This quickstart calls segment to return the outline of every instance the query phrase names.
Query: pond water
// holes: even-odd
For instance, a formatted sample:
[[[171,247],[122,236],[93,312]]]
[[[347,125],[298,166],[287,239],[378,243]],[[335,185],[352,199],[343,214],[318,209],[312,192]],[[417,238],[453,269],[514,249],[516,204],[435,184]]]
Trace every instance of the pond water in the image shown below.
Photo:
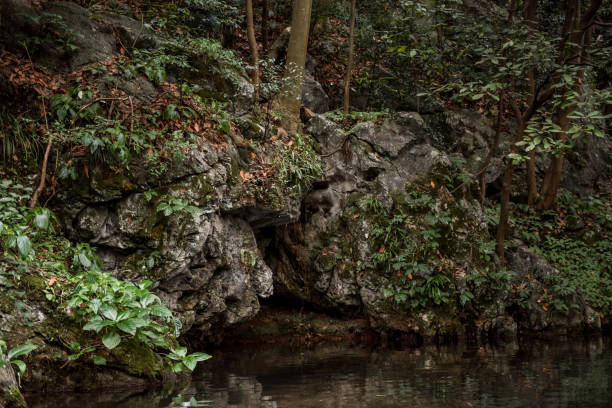
[[[260,408],[423,407],[431,408],[444,407],[553,407],[592,408],[612,406],[612,338],[599,338],[590,340],[547,342],[524,342],[468,349],[463,346],[425,346],[417,349],[395,350],[330,345],[304,349],[294,349],[286,347],[254,347],[248,350],[214,352],[214,358],[202,364],[190,382],[165,389],[141,391],[100,392],[84,394],[52,394],[28,397],[32,408],[124,408],[147,408],[168,407],[175,396],[180,394],[188,401],[192,396],[212,407]]]

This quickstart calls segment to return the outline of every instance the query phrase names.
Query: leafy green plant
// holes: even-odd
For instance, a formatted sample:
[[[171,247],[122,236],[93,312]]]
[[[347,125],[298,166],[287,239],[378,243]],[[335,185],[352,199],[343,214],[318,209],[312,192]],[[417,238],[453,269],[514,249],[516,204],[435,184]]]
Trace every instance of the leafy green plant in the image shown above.
[[[23,128],[29,121],[22,118],[18,118],[14,116],[5,109],[0,110],[0,145],[2,152],[2,159],[6,164],[12,159],[23,156],[27,159],[31,158],[36,159],[40,151],[41,145],[40,138]]]
[[[136,284],[118,279],[102,270],[102,263],[88,244],[82,243],[73,246],[68,242],[58,237],[53,226],[57,221],[51,211],[45,208],[30,209],[24,206],[29,197],[30,189],[9,180],[3,180],[0,184],[0,236],[4,255],[0,260],[0,285],[12,287],[10,280],[19,282],[21,275],[31,273],[34,267],[42,269],[46,276],[52,277],[43,290],[46,299],[53,304],[61,303],[67,314],[83,325],[83,330],[98,333],[105,348],[114,349],[126,338],[133,338],[152,349],[174,350],[178,345],[176,339],[180,332],[181,322],[156,295],[148,290],[152,283],[147,281]],[[69,360],[75,360],[87,356],[97,365],[105,364],[105,358],[97,354],[99,344],[83,345],[74,341],[70,346],[71,350]],[[198,361],[203,361],[203,353],[181,356],[180,367],[192,369]],[[8,359],[21,368],[20,360],[12,360],[27,348],[17,348],[9,352]],[[146,262],[154,261],[159,254],[152,253]],[[72,274],[67,268],[72,263]]]
[[[43,49],[52,49],[70,54],[78,50],[76,42],[83,35],[68,26],[61,15],[47,12],[42,12],[41,14],[35,15],[21,14],[31,24],[38,27],[41,35],[23,36],[20,39],[32,53],[37,52]]]
[[[160,261],[161,255],[159,251],[152,251],[151,253],[141,259],[137,262],[137,266],[142,273],[149,271],[155,267]]]
[[[354,111],[345,116],[343,112],[339,110],[327,112],[324,115],[326,118],[339,123],[348,122],[353,123],[360,122],[373,121],[375,122],[383,118],[391,116],[391,112],[387,109],[382,111],[364,112]]]
[[[198,219],[201,215],[206,213],[207,211],[201,208],[189,204],[187,200],[169,196],[165,194],[159,197],[157,193],[153,191],[145,192],[145,197],[149,202],[155,197],[157,204],[156,211],[163,214],[166,217],[176,213],[189,214],[194,219]]]
[[[32,189],[13,182],[9,180],[5,180],[0,183],[0,192],[2,196],[0,200],[0,237],[5,256],[10,257],[15,263],[23,260],[32,259],[32,239],[41,237],[47,232],[53,232],[52,222],[57,220],[50,210],[43,208],[28,209],[24,206],[30,196]]]
[[[178,347],[171,350],[171,353],[167,354],[168,358],[174,361],[173,368],[173,372],[181,372],[186,368],[193,372],[198,362],[205,361],[211,358],[211,356],[205,353],[199,352],[187,354],[187,348],[183,347]]]
[[[77,321],[84,323],[83,329],[103,333],[102,342],[108,349],[113,349],[121,343],[122,335],[129,335],[152,347],[169,347],[169,336],[174,328],[180,326],[180,322],[175,319],[170,311],[157,296],[149,292],[147,288],[151,285],[151,281],[145,281],[136,285],[130,282],[121,281],[109,274],[101,271],[99,261],[88,245],[80,243],[74,257],[73,266],[81,266],[86,271],[76,275],[71,279],[74,286],[73,293],[65,303],[65,307],[74,311]],[[174,332],[175,336],[179,334]]]
[[[70,347],[73,353],[68,356],[68,359],[71,361],[77,360],[83,356],[91,353],[96,350],[95,347],[83,347],[78,341],[74,341],[70,343]],[[105,362],[102,364],[102,360],[98,358],[94,362],[98,361],[97,365],[101,365],[105,365],[106,360],[102,358]]]
[[[7,364],[12,364],[16,366],[18,370],[17,372],[19,380],[23,375],[27,367],[25,362],[17,357],[27,356],[29,353],[38,348],[38,346],[31,344],[25,344],[16,346],[8,350],[6,342],[0,338],[0,368],[4,367]]]
[[[109,351],[120,345],[124,338],[133,338],[153,349],[159,348],[173,351],[167,356],[174,360],[173,369],[178,372],[186,368],[193,370],[198,362],[206,360],[211,357],[204,353],[187,354],[184,348],[176,347],[176,338],[180,333],[182,324],[159,298],[148,290],[152,283],[151,281],[144,281],[137,284],[119,280],[108,273],[100,271],[101,263],[89,245],[79,243],[73,259],[73,267],[81,271],[69,279],[73,285],[72,294],[64,305],[75,317],[77,321],[83,323],[83,330],[93,331],[102,335],[101,342]],[[95,351],[95,347],[84,348],[73,346],[76,358]],[[103,358],[93,354],[92,361],[96,364],[104,364]]]
[[[452,167],[450,171],[446,172],[443,178],[444,183],[448,189],[452,191],[459,186],[463,184],[467,184],[476,180],[469,174],[465,171],[465,167],[467,162],[463,157],[451,155],[449,158]]]
[[[313,148],[310,139],[306,136],[295,134],[295,143],[285,144],[278,141],[278,155],[276,158],[275,163],[278,173],[278,178],[283,184],[291,187],[297,195],[309,190],[315,180],[319,178],[323,171],[320,159]]]
[[[435,199],[427,194],[420,194],[414,191],[404,206],[397,205],[392,208],[385,207],[376,197],[370,197],[367,202],[373,223],[371,234],[373,245],[372,259],[375,266],[386,269],[387,273],[398,278],[383,291],[386,297],[393,297],[397,303],[408,303],[412,309],[424,309],[430,302],[437,306],[450,302],[451,282],[446,273],[447,264],[441,262],[438,266],[435,256],[440,247],[439,239],[448,232],[446,227],[451,221],[450,212],[437,209]],[[427,212],[425,217],[416,216],[417,213]],[[406,239],[407,234],[413,235],[415,239]]]
[[[134,49],[132,58],[125,58],[120,61],[120,69],[127,78],[133,78],[143,73],[149,80],[156,83],[165,82],[167,75],[167,68],[170,66],[181,68],[190,68],[187,57],[187,55],[178,53],[178,55],[173,47],[165,46],[155,50],[139,49]]]
[[[363,200],[363,210],[372,227],[369,233],[373,263],[389,282],[383,291],[383,295],[399,304],[404,304],[414,310],[424,310],[430,307],[455,303],[468,312],[474,303],[492,301],[498,291],[509,289],[512,273],[496,267],[494,256],[495,241],[482,241],[489,236],[480,232],[477,228],[464,225],[465,220],[453,215],[458,209],[453,207],[454,203],[445,204],[422,189],[417,188],[408,192],[408,197],[395,197],[393,204],[384,204],[375,196],[370,196]],[[457,266],[455,262],[462,262],[462,267]]]
[[[240,259],[241,263],[245,268],[250,269],[254,267],[256,263],[257,258],[255,253],[251,250],[247,249],[241,249],[240,254]]]
[[[612,243],[608,240],[599,241],[591,244],[587,244],[575,238],[557,238],[553,236],[546,236],[539,247],[534,249],[547,259],[559,270],[560,274],[549,277],[553,288],[554,294],[562,298],[568,295],[578,292],[594,307],[599,310],[605,315],[609,315],[612,311],[612,277],[609,268],[612,263]],[[558,302],[552,305],[557,309],[566,310],[568,306],[560,299],[553,299]]]

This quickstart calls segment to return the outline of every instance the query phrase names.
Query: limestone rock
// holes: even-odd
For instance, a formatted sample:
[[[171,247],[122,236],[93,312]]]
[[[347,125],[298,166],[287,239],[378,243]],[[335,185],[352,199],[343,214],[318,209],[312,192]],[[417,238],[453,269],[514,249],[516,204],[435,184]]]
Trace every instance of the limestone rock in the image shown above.
[[[329,98],[320,83],[316,81],[313,77],[308,74],[305,74],[303,83],[302,104],[307,108],[316,113],[324,113],[329,111]]]
[[[325,179],[304,198],[304,213],[298,225],[283,228],[277,232],[278,253],[270,256],[270,264],[275,274],[275,291],[286,296],[300,299],[321,309],[348,314],[364,314],[376,329],[393,333],[416,333],[420,336],[448,336],[464,332],[463,324],[456,309],[451,307],[434,310],[424,315],[416,315],[397,305],[383,294],[389,283],[389,276],[376,268],[372,260],[371,237],[373,226],[367,215],[368,210],[364,202],[367,197],[376,195],[383,205],[389,205],[406,194],[406,187],[421,180],[436,180],[448,171],[453,171],[448,157],[428,143],[426,122],[415,112],[402,114],[398,120],[389,119],[382,123],[366,122],[356,125],[347,136],[332,122],[319,115],[309,121],[309,130],[321,146],[323,153],[338,151],[324,158]],[[465,199],[452,200],[452,211],[462,217],[467,224],[486,225],[480,207]],[[486,315],[491,320],[505,314],[503,310],[498,314],[492,312]],[[458,258],[470,256],[458,249]],[[420,239],[406,234],[405,240]]]

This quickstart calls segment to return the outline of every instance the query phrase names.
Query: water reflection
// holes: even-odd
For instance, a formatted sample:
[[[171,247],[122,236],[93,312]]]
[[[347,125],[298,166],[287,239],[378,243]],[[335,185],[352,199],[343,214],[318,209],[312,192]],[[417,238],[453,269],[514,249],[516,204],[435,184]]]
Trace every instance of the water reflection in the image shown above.
[[[180,393],[188,399],[194,396],[199,400],[209,400],[212,407],[228,408],[377,407],[579,407],[609,407],[612,396],[610,384],[612,377],[612,351],[610,338],[589,341],[550,343],[534,342],[511,344],[500,347],[485,346],[475,350],[467,350],[461,347],[424,347],[414,350],[370,350],[358,347],[324,346],[306,350],[293,350],[285,348],[269,348],[227,352],[215,352],[215,357],[204,364],[190,384],[183,384],[181,389],[137,394],[115,393],[64,396],[56,395],[30,398],[31,407],[52,407],[125,407],[144,408],[168,406],[172,396]]]

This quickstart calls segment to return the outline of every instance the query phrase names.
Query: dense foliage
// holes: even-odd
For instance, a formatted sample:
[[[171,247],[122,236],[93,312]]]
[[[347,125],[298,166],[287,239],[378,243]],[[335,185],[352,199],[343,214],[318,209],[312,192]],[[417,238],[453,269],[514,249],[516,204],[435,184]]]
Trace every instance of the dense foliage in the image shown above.
[[[344,166],[352,162],[349,141],[357,124],[395,119],[398,111],[416,111],[423,115],[427,137],[452,163],[439,180],[409,183],[392,199],[369,194],[359,202],[359,213],[342,213],[348,222],[362,216],[372,225],[367,236],[372,268],[385,282],[381,296],[406,312],[418,314],[431,309],[455,308],[464,320],[476,316],[481,305],[493,303],[500,293],[514,293],[521,308],[535,295],[541,308],[569,315],[577,295],[605,319],[612,313],[612,211],[609,173],[599,175],[599,184],[581,196],[563,190],[561,179],[574,150],[592,144],[609,155],[612,95],[610,68],[612,43],[605,19],[611,13],[610,4],[599,1],[489,1],[484,5],[469,1],[357,1],[357,33],[354,39],[347,38],[350,1],[314,0],[309,27],[305,27],[309,58],[303,68],[284,63],[293,41],[275,45],[268,39],[283,38],[283,29],[290,24],[291,7],[286,1],[265,1],[256,25],[255,48],[276,58],[254,58],[244,33],[244,1],[194,0],[156,1],[73,1],[86,8],[93,21],[115,13],[137,23],[137,32],[114,32],[117,52],[110,58],[74,67],[70,65],[84,36],[59,14],[44,12],[22,16],[23,32],[0,46],[0,92],[19,96],[18,100],[0,102],[0,290],[10,289],[24,297],[33,296],[28,278],[42,280],[43,298],[35,300],[47,311],[58,311],[80,330],[81,340],[64,344],[69,360],[104,366],[114,350],[129,343],[142,346],[164,360],[177,373],[211,357],[181,346],[181,316],[161,300],[151,279],[121,278],[106,271],[94,244],[71,242],[53,210],[58,195],[90,181],[93,170],[103,168],[123,182],[135,174],[156,217],[176,217],[186,224],[219,211],[203,207],[215,193],[209,184],[197,198],[167,190],[167,179],[177,163],[189,162],[191,152],[233,155],[226,161],[233,194],[265,211],[280,210],[291,200],[298,202],[321,183],[327,169],[323,160],[342,150]],[[339,126],[343,140],[334,152],[325,152],[303,125],[315,114],[305,108],[297,132],[288,132],[282,106],[296,78],[305,69],[330,95],[330,111],[323,116]],[[455,133],[435,127],[447,113],[461,110],[477,111],[495,130],[476,169],[468,169]],[[506,265],[505,247],[523,245],[547,260],[559,272],[547,278],[545,289],[534,289]],[[0,365],[13,364],[23,376],[26,363],[18,358],[36,350],[36,345],[0,342]],[[354,70],[346,75],[352,112],[340,111],[346,54],[353,39],[356,46]],[[159,248],[151,248],[134,263],[144,272],[161,263]],[[496,154],[503,171],[488,190],[484,176]],[[486,221],[464,218],[463,198],[486,214]],[[249,269],[257,265],[254,251],[241,249],[241,267]],[[45,69],[44,63],[58,60],[68,64]],[[380,159],[379,153],[370,148],[371,160]]]

